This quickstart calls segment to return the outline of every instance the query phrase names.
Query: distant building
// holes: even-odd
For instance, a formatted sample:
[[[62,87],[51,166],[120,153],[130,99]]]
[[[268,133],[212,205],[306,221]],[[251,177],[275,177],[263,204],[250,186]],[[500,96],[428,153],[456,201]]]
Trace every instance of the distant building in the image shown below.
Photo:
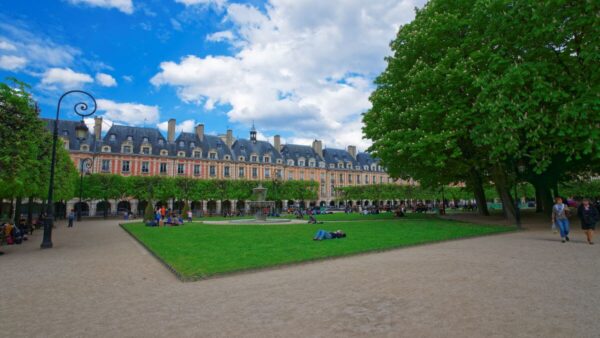
[[[253,125],[248,139],[234,138],[231,129],[221,136],[205,135],[203,124],[196,125],[194,133],[183,132],[175,134],[176,119],[169,119],[166,138],[157,128],[136,127],[113,124],[103,135],[103,118],[95,118],[94,130],[81,142],[75,137],[75,128],[80,121],[59,120],[58,132],[76,165],[86,158],[93,157],[92,173],[110,173],[126,176],[135,175],[184,176],[201,179],[288,180],[311,180],[319,183],[319,201],[306,201],[306,205],[332,206],[357,205],[372,205],[373,201],[335,201],[335,187],[380,184],[393,182],[379,162],[367,153],[357,153],[356,146],[349,146],[345,149],[324,148],[321,140],[315,140],[311,146],[281,143],[279,134],[275,136],[273,144],[255,139],[257,133]],[[196,201],[195,209],[220,213],[227,209],[232,211],[246,206],[244,201]],[[112,201],[110,206],[101,205],[114,213],[117,209],[144,210],[137,201]],[[94,215],[100,212],[94,200],[91,205],[82,206],[87,213]],[[283,206],[298,205],[299,201],[283,201]],[[53,121],[45,119],[48,129],[52,129]],[[70,209],[77,201],[68,202],[66,208]],[[389,201],[377,201],[382,204]]]

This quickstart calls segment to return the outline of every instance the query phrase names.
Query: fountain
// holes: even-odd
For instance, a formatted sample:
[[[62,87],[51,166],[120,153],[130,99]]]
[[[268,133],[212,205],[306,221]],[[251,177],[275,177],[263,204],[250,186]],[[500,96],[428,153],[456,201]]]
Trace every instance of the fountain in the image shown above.
[[[259,186],[253,189],[254,200],[250,201],[249,204],[251,213],[254,214],[254,219],[246,219],[232,220],[228,223],[249,224],[282,223],[287,223],[291,221],[290,219],[282,218],[268,218],[268,216],[275,207],[275,202],[266,200],[267,193],[267,189],[262,186],[260,183]]]

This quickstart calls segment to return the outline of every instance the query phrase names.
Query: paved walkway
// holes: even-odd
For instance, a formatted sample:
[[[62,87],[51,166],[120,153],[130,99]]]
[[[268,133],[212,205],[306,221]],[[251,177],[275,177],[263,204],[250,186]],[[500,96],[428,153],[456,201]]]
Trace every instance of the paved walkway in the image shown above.
[[[55,232],[55,249],[39,250],[41,232],[24,245],[1,248],[7,253],[0,257],[0,337],[210,337],[214,336],[289,337],[343,337],[358,336],[381,337],[600,337],[600,243],[592,246],[583,243],[583,234],[575,232],[571,243],[562,244],[548,231],[537,230],[441,243],[220,278],[190,283],[180,282],[118,226],[116,221],[88,221],[67,230],[62,224]]]

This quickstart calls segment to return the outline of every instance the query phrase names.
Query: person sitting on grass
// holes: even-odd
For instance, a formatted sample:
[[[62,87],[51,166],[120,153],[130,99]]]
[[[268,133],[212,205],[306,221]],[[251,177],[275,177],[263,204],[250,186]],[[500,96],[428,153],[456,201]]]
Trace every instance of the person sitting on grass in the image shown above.
[[[184,221],[182,215],[179,215],[177,220],[177,224],[175,225],[183,225],[184,223]]]
[[[318,222],[313,214],[311,214],[310,216],[309,214],[309,219],[308,224],[323,224],[323,222]]]
[[[313,240],[320,240],[342,238],[346,238],[346,234],[342,231],[340,230],[336,230],[335,232],[330,232],[323,230],[319,230],[316,234]]]

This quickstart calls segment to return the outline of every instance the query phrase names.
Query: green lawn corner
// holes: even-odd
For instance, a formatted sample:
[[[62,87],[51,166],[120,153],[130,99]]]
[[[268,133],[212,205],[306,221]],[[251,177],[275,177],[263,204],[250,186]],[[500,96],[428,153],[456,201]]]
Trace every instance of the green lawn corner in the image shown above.
[[[174,270],[184,280],[195,280],[215,275],[252,269],[256,269],[313,260],[388,249],[412,245],[512,231],[513,227],[479,225],[443,220],[432,217],[417,217],[395,220],[340,221],[314,225],[304,224],[264,225],[211,225],[199,223],[193,223],[178,227],[147,227],[141,223],[129,223],[122,226],[142,243],[160,259]],[[342,239],[319,241],[311,240],[318,229],[332,230],[343,229],[349,237]]]

